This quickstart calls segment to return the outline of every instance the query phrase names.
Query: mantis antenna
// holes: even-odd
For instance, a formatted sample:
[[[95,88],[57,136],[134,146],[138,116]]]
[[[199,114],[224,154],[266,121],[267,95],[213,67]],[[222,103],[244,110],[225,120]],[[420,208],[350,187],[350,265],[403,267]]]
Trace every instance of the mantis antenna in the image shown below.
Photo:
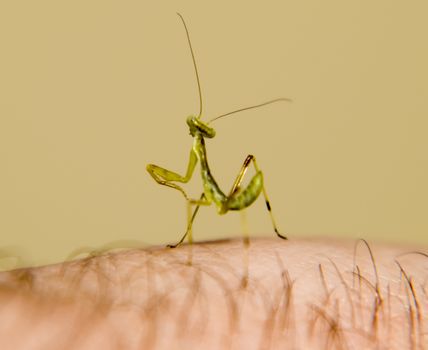
[[[177,12],[177,14],[180,18],[184,26],[186,33],[190,50],[194,66],[197,81],[198,87],[200,107],[198,117],[196,118],[201,118],[203,108],[202,97],[201,87],[199,77],[198,71],[194,54],[191,42],[189,33],[185,22],[184,19],[181,14]]]
[[[251,106],[238,109],[216,117],[207,122],[209,123],[208,124],[216,120],[232,114],[248,110],[260,107],[274,103],[282,101],[288,102],[292,102],[292,100],[287,98],[278,98],[273,100],[272,100],[259,104]]]

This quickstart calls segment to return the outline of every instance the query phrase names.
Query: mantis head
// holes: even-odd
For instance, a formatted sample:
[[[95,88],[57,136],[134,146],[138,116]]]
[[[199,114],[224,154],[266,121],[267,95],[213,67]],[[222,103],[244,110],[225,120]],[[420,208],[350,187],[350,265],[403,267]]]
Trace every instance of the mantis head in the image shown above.
[[[202,121],[197,117],[192,115],[188,117],[186,121],[189,127],[189,131],[191,136],[194,137],[198,134],[199,134],[204,137],[209,138],[213,138],[216,134],[215,130]]]
[[[252,109],[261,107],[269,104],[281,101],[286,101],[290,102],[292,100],[285,98],[279,98],[255,105],[238,109],[216,117],[205,123],[199,118],[202,116],[203,110],[203,105],[201,87],[198,71],[194,54],[188,30],[185,22],[181,14],[177,13],[181,20],[185,29],[192,58],[198,87],[199,99],[199,112],[198,116],[191,115],[187,119],[187,123],[189,127],[190,134],[193,138],[198,135],[208,138],[213,138],[216,134],[215,130],[209,126],[210,123],[221,118],[240,112]]]

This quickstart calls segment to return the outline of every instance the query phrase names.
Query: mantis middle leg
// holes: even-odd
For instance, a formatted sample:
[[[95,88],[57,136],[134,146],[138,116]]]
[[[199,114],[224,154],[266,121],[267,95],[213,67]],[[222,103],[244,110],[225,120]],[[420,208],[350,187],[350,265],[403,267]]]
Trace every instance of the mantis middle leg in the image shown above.
[[[201,205],[210,205],[211,201],[207,200],[204,193],[202,193],[199,200],[194,200],[190,199],[187,201],[188,211],[188,217],[187,228],[185,233],[182,237],[179,242],[173,245],[168,245],[167,247],[171,248],[175,248],[181,244],[188,235],[189,239],[189,242],[191,245],[192,241],[192,228],[193,222],[199,209]],[[193,214],[191,211],[192,205],[196,205],[196,207],[193,212]]]

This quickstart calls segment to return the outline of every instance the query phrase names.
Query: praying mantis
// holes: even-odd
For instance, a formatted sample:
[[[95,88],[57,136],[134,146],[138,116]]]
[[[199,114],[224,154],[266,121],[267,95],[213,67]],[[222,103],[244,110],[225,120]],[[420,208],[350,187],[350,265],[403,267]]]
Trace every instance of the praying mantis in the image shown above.
[[[217,134],[209,123],[232,114],[282,101],[292,101],[287,98],[279,98],[255,105],[239,109],[216,117],[207,122],[202,121],[203,106],[201,86],[197,67],[188,29],[182,15],[177,13],[183,24],[191,54],[198,87],[199,99],[199,112],[197,116],[191,115],[186,120],[190,134],[193,138],[193,143],[185,176],[153,164],[148,164],[146,168],[148,172],[158,184],[175,189],[182,193],[187,202],[188,215],[186,232],[177,244],[167,246],[172,249],[178,246],[188,237],[188,241],[192,244],[192,226],[200,206],[208,206],[214,203],[217,208],[218,214],[222,215],[230,211],[241,211],[249,206],[263,193],[274,231],[279,238],[287,240],[287,237],[279,233],[272,211],[270,202],[264,184],[263,175],[253,155],[247,156],[238,174],[228,195],[221,190],[214,178],[209,168],[205,143],[205,138],[212,138]],[[175,183],[188,183],[191,179],[198,161],[200,163],[201,175],[203,186],[203,192],[198,200],[189,198],[183,188]],[[256,172],[246,187],[242,188],[241,183],[251,163],[254,167]],[[192,214],[192,206],[196,207]]]

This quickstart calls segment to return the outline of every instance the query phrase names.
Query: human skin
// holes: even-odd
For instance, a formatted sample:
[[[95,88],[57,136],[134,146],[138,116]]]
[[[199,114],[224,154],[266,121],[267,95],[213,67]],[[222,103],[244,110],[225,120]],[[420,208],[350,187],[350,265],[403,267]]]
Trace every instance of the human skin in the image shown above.
[[[112,252],[50,266],[17,270],[0,274],[0,343],[3,349],[272,349],[428,349],[428,260],[426,248],[380,244],[370,244],[374,259],[365,243],[322,239],[295,239],[286,241],[273,239],[252,239],[248,246],[241,240],[215,241],[182,246],[175,249],[160,247]],[[354,262],[354,248],[357,243],[357,247]]]

